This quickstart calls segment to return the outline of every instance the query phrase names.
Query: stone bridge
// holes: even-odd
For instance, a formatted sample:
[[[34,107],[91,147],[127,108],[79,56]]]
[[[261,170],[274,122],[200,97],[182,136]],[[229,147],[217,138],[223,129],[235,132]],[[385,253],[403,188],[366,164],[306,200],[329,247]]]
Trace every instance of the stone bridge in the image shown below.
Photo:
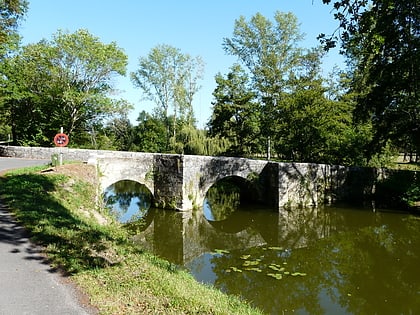
[[[96,165],[98,171],[99,186],[102,191],[114,183],[123,180],[132,180],[144,185],[149,189],[153,196],[154,205],[158,207],[186,211],[202,206],[208,189],[219,180],[228,177],[236,178],[242,187],[248,187],[245,191],[253,200],[266,204],[279,211],[296,206],[316,206],[325,202],[339,199],[343,193],[349,169],[345,167],[320,164],[294,163],[281,163],[261,160],[227,157],[195,156],[132,152],[104,151],[61,148],[35,148],[0,146],[0,156],[4,156],[51,159],[52,154],[63,154],[63,160],[77,160]]]
[[[189,210],[202,206],[207,192],[210,187],[223,178],[232,177],[236,178],[239,185],[244,188],[243,193],[253,201],[265,204],[277,210],[299,205],[308,206],[315,206],[327,200],[335,199],[339,195],[344,182],[347,169],[343,167],[317,164],[293,163],[281,163],[259,160],[240,158],[143,153],[125,152],[104,152],[90,157],[89,163],[97,165],[99,176],[100,186],[103,191],[112,184],[122,180],[132,180],[145,185],[152,193],[155,207],[173,209],[182,211]]]

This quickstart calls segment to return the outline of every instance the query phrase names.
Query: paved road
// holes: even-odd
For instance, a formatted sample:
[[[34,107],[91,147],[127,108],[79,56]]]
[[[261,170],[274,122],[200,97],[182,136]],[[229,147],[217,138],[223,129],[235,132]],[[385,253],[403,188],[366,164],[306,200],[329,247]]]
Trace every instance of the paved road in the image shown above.
[[[83,303],[83,298],[71,284],[65,278],[52,269],[41,252],[40,248],[30,242],[25,232],[16,222],[4,206],[0,204],[0,315],[64,315],[97,314],[97,312]],[[0,173],[6,169],[45,164],[49,161],[0,158]]]

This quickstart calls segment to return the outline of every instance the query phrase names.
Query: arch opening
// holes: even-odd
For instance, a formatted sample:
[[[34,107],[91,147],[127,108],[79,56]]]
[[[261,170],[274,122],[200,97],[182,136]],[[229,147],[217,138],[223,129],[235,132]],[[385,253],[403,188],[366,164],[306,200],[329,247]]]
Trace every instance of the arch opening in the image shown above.
[[[203,204],[203,212],[206,219],[211,222],[220,221],[224,221],[231,217],[241,209],[242,210],[254,205],[260,205],[258,189],[254,182],[238,176],[229,176],[218,181],[209,188],[206,194]]]
[[[118,221],[125,223],[137,221],[144,218],[147,214],[153,202],[153,196],[149,189],[144,185],[132,180],[120,180],[107,187],[104,191],[103,196],[103,200],[105,207]]]

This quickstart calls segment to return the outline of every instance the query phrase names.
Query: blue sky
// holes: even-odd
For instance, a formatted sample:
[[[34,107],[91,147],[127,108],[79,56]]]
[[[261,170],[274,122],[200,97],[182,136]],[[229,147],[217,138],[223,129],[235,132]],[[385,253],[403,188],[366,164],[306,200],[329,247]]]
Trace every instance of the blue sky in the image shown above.
[[[126,99],[136,107],[130,114],[130,118],[134,124],[141,110],[152,112],[153,104],[143,101],[141,91],[133,86],[129,78],[129,73],[136,70],[139,57],[145,57],[153,47],[159,44],[167,44],[193,56],[201,56],[205,63],[205,75],[201,83],[202,87],[196,96],[193,105],[199,128],[203,127],[211,115],[212,93],[215,87],[214,76],[219,72],[226,75],[229,68],[235,61],[234,57],[226,55],[222,47],[223,38],[232,36],[235,20],[242,15],[248,19],[258,12],[271,20],[276,11],[291,12],[295,14],[301,24],[301,31],[307,35],[301,46],[308,48],[318,45],[316,37],[319,33],[331,33],[337,26],[330,11],[331,7],[322,4],[322,0],[215,0],[209,1],[175,0],[155,0],[151,1],[135,0],[29,0],[29,9],[26,19],[21,24],[20,31],[24,44],[39,42],[42,38],[48,39],[60,29],[66,31],[73,32],[81,28],[85,29],[105,43],[114,41],[128,54],[129,62],[126,78],[118,78],[114,87],[121,91],[120,97]],[[327,73],[336,64],[341,66],[342,59],[335,50],[329,53],[324,63],[324,68]]]

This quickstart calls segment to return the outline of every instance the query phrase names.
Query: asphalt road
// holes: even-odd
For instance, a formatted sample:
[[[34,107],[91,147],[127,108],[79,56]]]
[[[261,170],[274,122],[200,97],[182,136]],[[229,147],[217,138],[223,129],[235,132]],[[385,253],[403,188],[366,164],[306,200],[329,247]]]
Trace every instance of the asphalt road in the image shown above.
[[[52,268],[42,253],[41,249],[30,242],[23,228],[17,224],[4,205],[0,204],[0,315],[64,315],[97,314],[96,310],[88,306],[87,300],[66,278]],[[0,157],[0,173],[7,169],[46,164],[50,161],[3,158]]]

